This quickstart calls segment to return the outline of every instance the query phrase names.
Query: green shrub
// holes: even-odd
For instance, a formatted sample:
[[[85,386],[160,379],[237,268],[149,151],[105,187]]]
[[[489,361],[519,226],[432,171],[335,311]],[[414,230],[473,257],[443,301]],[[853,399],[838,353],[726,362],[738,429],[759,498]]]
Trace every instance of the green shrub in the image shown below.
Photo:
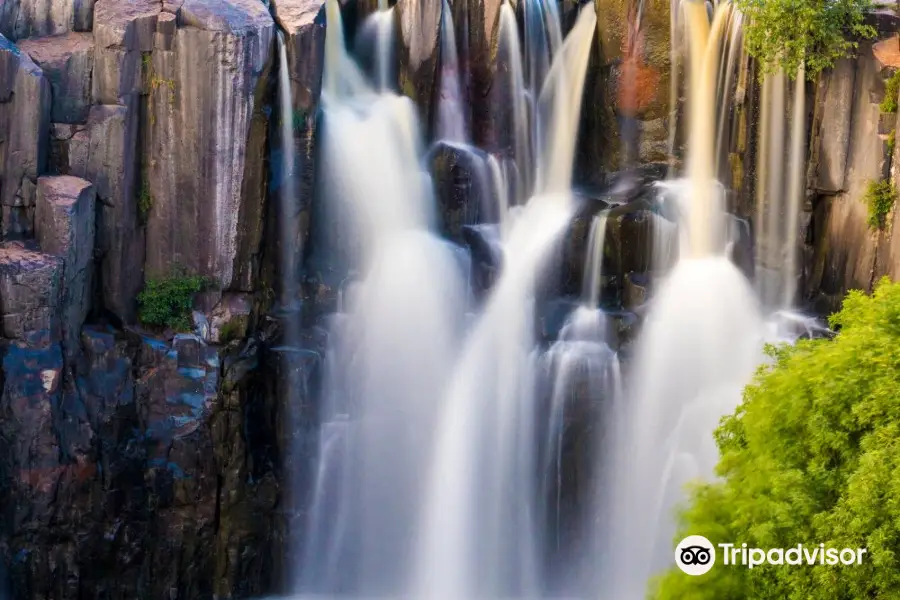
[[[896,140],[896,130],[892,130],[888,135],[887,142],[888,152],[889,156],[893,156]]]
[[[898,95],[900,95],[900,70],[898,70],[888,79],[885,85],[885,95],[880,105],[881,112],[886,113],[896,113],[898,106]]]
[[[805,62],[805,71],[808,79],[813,80],[820,71],[833,65],[836,60],[853,54],[857,46],[856,38],[873,38],[876,34],[875,28],[864,23],[865,12],[872,6],[870,0],[832,0],[825,2],[818,0],[736,0],[736,4],[748,20],[743,28],[747,50],[758,61],[761,75],[772,72],[781,66],[790,77],[795,77],[800,65]]]
[[[149,215],[153,205],[151,193],[148,180],[146,178],[142,180],[141,189],[138,204],[139,218],[140,222],[146,224],[149,218]]]
[[[191,327],[191,314],[194,295],[208,288],[211,283],[209,279],[196,275],[187,275],[179,270],[168,277],[162,278],[152,278],[147,281],[143,291],[138,295],[139,315],[140,320],[144,325],[169,328],[178,331],[189,331]]]
[[[881,180],[879,181],[870,181],[865,194],[865,200],[868,206],[868,217],[867,221],[869,226],[874,229],[883,229],[886,223],[887,217],[893,208],[896,196],[896,191],[892,183],[888,180]]]
[[[900,372],[900,285],[883,279],[871,297],[855,290],[846,297],[841,311],[832,317],[832,326],[840,331],[833,340],[808,340],[771,350],[772,364],[760,370],[734,415],[724,418],[715,436],[720,453],[716,483],[695,486],[682,517],[679,539],[688,533],[706,536],[713,544],[730,543],[765,549],[825,544],[835,548],[867,548],[861,566],[789,566],[767,565],[754,568],[723,566],[719,555],[715,567],[704,576],[691,577],[674,568],[653,581],[650,597],[656,600],[852,600],[896,598],[900,585],[900,569],[895,568],[900,551]]]

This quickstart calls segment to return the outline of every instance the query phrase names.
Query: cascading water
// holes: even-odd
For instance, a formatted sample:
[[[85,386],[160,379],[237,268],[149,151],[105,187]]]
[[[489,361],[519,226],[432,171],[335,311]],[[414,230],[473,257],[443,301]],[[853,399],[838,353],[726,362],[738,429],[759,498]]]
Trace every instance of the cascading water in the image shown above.
[[[786,311],[792,307],[796,297],[799,225],[798,219],[803,199],[803,177],[805,165],[805,72],[802,64],[794,78],[792,111],[786,111],[788,84],[782,71],[766,76],[762,88],[762,107],[759,130],[757,172],[758,177],[757,192],[757,288],[765,307],[774,311]],[[788,175],[784,177],[786,126],[789,120],[790,126],[789,147],[787,159]]]
[[[438,112],[437,137],[444,140],[456,142],[466,142],[468,137],[463,110],[466,101],[462,93],[459,57],[456,42],[456,35],[452,12],[447,0],[443,0],[441,13],[440,86],[440,97],[437,107]]]
[[[544,85],[549,113],[548,145],[544,148],[542,193],[533,197],[511,223],[508,237],[503,242],[504,270],[467,340],[450,381],[437,436],[412,590],[415,597],[450,598],[521,595],[535,597],[541,590],[539,559],[543,542],[538,525],[538,473],[540,458],[532,443],[537,433],[532,351],[534,344],[534,285],[552,247],[572,217],[573,204],[568,190],[573,162],[564,163],[558,157],[571,157],[574,148],[584,77],[596,23],[593,5],[586,5],[560,51]]]
[[[588,307],[593,308],[599,304],[602,273],[602,266],[604,255],[608,211],[604,211],[593,217],[588,238],[588,251],[583,278],[583,287],[582,298]]]
[[[682,253],[671,273],[661,281],[639,340],[633,378],[625,393],[629,396],[605,422],[607,429],[599,456],[601,463],[598,580],[602,597],[613,599],[643,597],[649,575],[672,564],[673,508],[682,497],[684,484],[691,479],[711,477],[718,454],[711,435],[722,415],[732,411],[741,399],[741,391],[761,359],[763,326],[756,300],[748,281],[725,256],[725,223],[721,187],[715,184],[716,95],[719,73],[718,63],[733,7],[725,2],[716,6],[711,23],[704,3],[692,0],[682,2],[689,45],[689,94],[688,181],[686,187],[687,220],[681,224]]]
[[[320,174],[317,222],[325,229],[319,243],[319,264],[329,265],[338,285],[350,275],[355,283],[344,286],[344,311],[332,317],[320,411],[321,421],[317,476],[312,491],[303,555],[296,590],[317,593],[396,594],[403,590],[412,551],[435,418],[463,324],[466,303],[465,262],[454,249],[429,232],[433,219],[430,182],[420,169],[421,150],[414,108],[408,99],[372,89],[344,49],[338,0],[328,0]]]

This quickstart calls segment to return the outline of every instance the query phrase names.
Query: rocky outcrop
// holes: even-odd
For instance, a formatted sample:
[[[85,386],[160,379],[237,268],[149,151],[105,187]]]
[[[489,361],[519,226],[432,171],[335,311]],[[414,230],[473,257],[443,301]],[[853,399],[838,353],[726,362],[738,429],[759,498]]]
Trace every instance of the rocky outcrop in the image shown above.
[[[148,119],[143,171],[148,190],[146,275],[163,276],[170,274],[174,265],[215,280],[220,289],[251,291],[262,227],[265,186],[263,151],[265,146],[266,122],[262,117],[265,71],[270,67],[276,27],[264,5],[254,0],[186,0],[178,13],[183,26],[177,30],[170,50],[156,45],[145,67]]]
[[[399,60],[398,77],[401,92],[413,100],[419,108],[423,123],[432,123],[432,101],[435,96],[435,90],[440,51],[440,37],[442,5],[441,0],[400,0],[394,9],[397,38],[397,56]]]
[[[138,161],[137,150],[138,111],[123,105],[106,106],[100,105],[91,108],[87,124],[72,135],[64,144],[61,172],[83,178],[93,183],[97,196],[96,250],[100,261],[101,270],[99,274],[103,308],[123,323],[133,323],[135,318],[135,299],[143,284],[144,240],[140,202],[143,189],[138,187],[137,174]]]
[[[63,259],[63,273],[61,291],[61,301],[64,344],[68,357],[74,357],[77,352],[80,332],[90,310],[92,291],[93,254],[95,230],[95,190],[88,181],[71,176],[39,177],[35,218],[35,232],[42,250]]]
[[[95,0],[5,0],[0,7],[0,31],[5,37],[15,40],[32,37],[51,36],[76,31],[90,31]]]
[[[0,235],[8,237],[26,237],[31,234],[35,185],[38,175],[44,172],[48,151],[48,136],[50,121],[50,87],[41,70],[29,57],[0,35],[0,135],[3,142],[0,146],[0,205],[3,209],[0,218]]]
[[[17,241],[0,242],[0,317],[2,321],[2,337],[39,346],[46,346],[61,339],[61,291],[63,283],[63,262],[61,258],[40,252],[35,245]]]
[[[91,79],[93,67],[93,38],[91,34],[79,33],[70,33],[66,35],[23,40],[17,44],[22,51],[28,54],[41,69],[51,85],[52,91],[51,120],[56,123],[82,123],[86,121],[92,102]]]
[[[816,92],[815,114],[811,133],[812,155],[808,179],[812,201],[804,218],[809,246],[807,251],[806,280],[807,297],[813,301],[817,310],[827,313],[837,309],[843,297],[849,289],[871,290],[880,273],[892,273],[891,245],[882,241],[890,238],[890,230],[883,231],[869,225],[869,209],[865,197],[869,184],[890,178],[891,164],[888,137],[896,119],[892,114],[887,127],[879,105],[884,98],[885,80],[895,67],[882,64],[874,53],[872,42],[860,42],[858,58],[842,61],[822,77]]]

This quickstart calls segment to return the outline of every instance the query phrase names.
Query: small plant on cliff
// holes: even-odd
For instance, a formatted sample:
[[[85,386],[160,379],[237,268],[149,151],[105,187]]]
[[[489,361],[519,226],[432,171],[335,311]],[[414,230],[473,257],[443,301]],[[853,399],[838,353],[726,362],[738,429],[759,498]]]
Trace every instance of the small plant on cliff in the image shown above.
[[[183,270],[179,269],[171,275],[163,278],[150,278],[146,283],[144,289],[138,296],[139,314],[140,320],[143,324],[156,327],[165,327],[178,331],[189,331],[191,327],[191,313],[194,295],[208,288],[211,283],[208,279],[197,275],[187,275]]]
[[[892,157],[894,152],[896,141],[896,130],[892,130],[888,135],[887,142],[888,155]]]
[[[878,181],[870,181],[865,194],[865,200],[868,206],[868,217],[867,221],[869,226],[874,229],[883,229],[886,223],[887,217],[894,205],[897,193],[892,183],[888,180],[882,180]]]
[[[801,64],[805,63],[806,77],[812,81],[821,70],[832,66],[837,59],[852,55],[857,46],[857,39],[875,37],[875,28],[864,22],[865,11],[871,7],[871,0],[830,0],[826,2],[819,0],[736,0],[736,4],[748,19],[744,31],[748,52],[759,62],[761,75],[783,68],[790,77],[795,77]]]
[[[139,219],[141,223],[147,223],[152,206],[152,196],[150,190],[149,183],[146,178],[142,182],[140,195],[138,202]]]
[[[752,548],[773,549],[824,544],[833,548],[868,548],[861,564],[850,566],[765,565],[755,568],[717,566],[701,577],[691,577],[674,568],[655,582],[653,600],[832,600],[895,599],[900,588],[900,569],[896,568],[900,531],[897,509],[900,504],[900,403],[896,402],[900,381],[900,285],[883,279],[870,297],[857,290],[849,293],[840,312],[830,318],[833,329],[841,328],[834,339],[805,340],[769,351],[773,359],[744,391],[743,402],[732,415],[724,418],[714,436],[720,452],[716,482],[694,486],[682,518],[680,535],[702,535],[715,544],[732,542]]]
[[[885,87],[885,96],[880,105],[881,112],[886,113],[896,113],[898,108],[898,95],[900,95],[900,70],[897,70],[887,81]]]

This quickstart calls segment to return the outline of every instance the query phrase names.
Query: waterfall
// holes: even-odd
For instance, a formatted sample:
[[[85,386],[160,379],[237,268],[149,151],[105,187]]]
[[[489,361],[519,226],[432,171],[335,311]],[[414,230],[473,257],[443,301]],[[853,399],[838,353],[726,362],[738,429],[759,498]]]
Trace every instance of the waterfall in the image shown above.
[[[512,104],[511,117],[512,145],[519,176],[518,188],[523,194],[531,191],[532,182],[526,179],[533,172],[534,140],[534,133],[529,124],[529,110],[528,100],[529,92],[526,87],[522,63],[522,56],[515,14],[509,3],[502,3],[500,10],[499,44],[502,55],[509,65],[509,97]],[[502,114],[506,113],[508,106],[499,106],[495,109]]]
[[[279,221],[282,244],[280,244],[280,271],[282,275],[281,305],[286,309],[294,305],[297,288],[295,278],[297,271],[294,241],[297,237],[296,224],[298,205],[297,197],[298,191],[295,175],[296,163],[296,153],[293,129],[294,123],[290,76],[284,35],[280,31],[277,38],[279,57],[279,73],[278,77],[281,145],[281,167],[280,216]],[[287,344],[296,344],[299,324],[291,317],[292,311],[287,310],[285,336]]]
[[[537,408],[533,370],[534,284],[554,245],[572,217],[574,207],[567,189],[563,188],[570,179],[572,165],[545,157],[546,194],[533,196],[511,223],[508,235],[503,242],[504,268],[482,312],[478,315],[449,380],[432,460],[412,588],[415,598],[469,598],[479,596],[536,596],[540,591],[539,559],[543,541],[537,515],[541,502],[537,496],[535,474],[541,459],[534,447]],[[577,117],[591,41],[597,24],[593,6],[586,5],[560,51],[545,85],[551,135],[546,153],[570,158],[574,151]],[[557,114],[575,109],[576,115]]]
[[[673,509],[683,498],[683,484],[695,478],[711,478],[718,455],[712,434],[722,415],[732,412],[741,399],[741,392],[762,358],[763,325],[757,301],[748,281],[724,254],[726,224],[722,188],[715,180],[717,110],[731,110],[727,103],[717,108],[716,91],[723,86],[719,64],[733,7],[725,2],[717,5],[710,20],[704,2],[685,0],[682,7],[690,54],[688,99],[689,121],[687,181],[671,185],[668,192],[682,197],[676,203],[687,213],[682,228],[682,251],[672,271],[661,281],[638,341],[634,369],[625,393],[630,399],[619,404],[606,418],[602,445],[597,454],[602,475],[597,487],[601,518],[598,528],[597,584],[604,599],[643,598],[649,576],[672,565],[672,542],[675,532]]]
[[[437,108],[438,112],[437,137],[445,141],[463,142],[467,141],[466,122],[463,112],[465,104],[465,99],[462,95],[459,62],[452,12],[447,0],[443,0],[441,13],[440,60],[440,98]]]
[[[604,256],[605,241],[608,211],[604,211],[593,217],[588,235],[588,251],[582,281],[582,299],[588,308],[596,308],[599,302],[602,272],[602,264]]]
[[[294,589],[300,593],[387,595],[401,593],[406,582],[427,470],[429,450],[442,395],[464,324],[466,271],[459,251],[433,234],[434,208],[430,180],[420,167],[424,150],[412,102],[370,84],[347,54],[342,35],[338,0],[327,0],[325,91],[322,101],[319,173],[314,210],[314,248],[322,276],[344,289],[342,311],[329,319],[325,374],[319,409],[321,423],[315,476],[303,537],[305,545]]]
[[[795,79],[791,112],[786,111],[788,91],[787,78],[782,71],[767,75],[763,83],[761,96],[763,100],[759,129],[756,191],[757,289],[765,307],[773,311],[790,309],[796,297],[799,225],[798,219],[804,192],[803,179],[805,164],[805,104],[804,69],[802,64]],[[785,150],[786,138],[788,142],[787,157]],[[785,135],[790,122],[789,136]],[[785,179],[785,165],[788,171]]]

